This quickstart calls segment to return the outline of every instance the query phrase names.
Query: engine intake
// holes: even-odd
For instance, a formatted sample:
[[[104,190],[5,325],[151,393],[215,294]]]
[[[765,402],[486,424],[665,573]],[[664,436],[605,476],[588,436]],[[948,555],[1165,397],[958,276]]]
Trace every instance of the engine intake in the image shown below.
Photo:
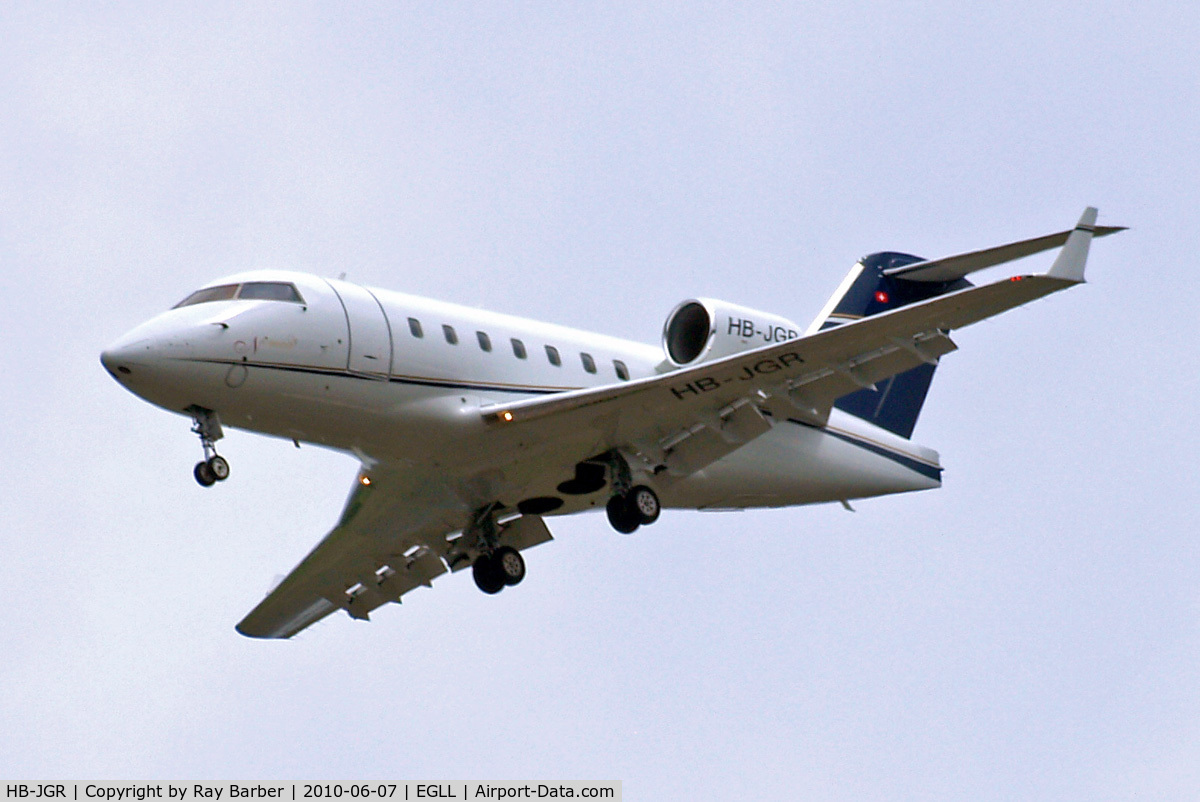
[[[776,315],[717,300],[700,298],[685,301],[676,306],[665,322],[663,333],[663,350],[671,363],[682,367],[781,342],[798,337],[800,329],[795,323]]]

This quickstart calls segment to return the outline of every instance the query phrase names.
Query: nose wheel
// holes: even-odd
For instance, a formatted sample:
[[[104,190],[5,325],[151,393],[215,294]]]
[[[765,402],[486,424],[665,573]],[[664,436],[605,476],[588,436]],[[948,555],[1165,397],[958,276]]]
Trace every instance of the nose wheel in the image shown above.
[[[194,406],[191,410],[194,423],[192,431],[199,436],[204,454],[204,459],[196,464],[193,471],[194,478],[202,487],[209,487],[219,481],[224,481],[230,474],[230,467],[226,459],[217,454],[214,441],[224,436],[219,418],[215,412]]]
[[[193,473],[195,479],[201,486],[208,487],[219,481],[223,481],[229,476],[230,470],[228,463],[224,458],[219,455],[215,455],[209,459],[200,461],[195,465]]]

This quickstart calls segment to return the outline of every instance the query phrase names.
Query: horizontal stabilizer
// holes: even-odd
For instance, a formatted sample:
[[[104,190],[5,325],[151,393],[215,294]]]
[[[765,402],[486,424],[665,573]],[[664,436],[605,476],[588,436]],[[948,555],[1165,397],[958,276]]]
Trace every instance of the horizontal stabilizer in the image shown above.
[[[1064,245],[1075,229],[968,253],[914,263],[886,270],[884,274],[890,277],[920,282],[945,282],[957,280],[973,272],[1029,256]],[[1126,230],[1126,227],[1102,226],[1088,226],[1096,238]],[[1095,217],[1094,212],[1091,219],[1094,224]]]

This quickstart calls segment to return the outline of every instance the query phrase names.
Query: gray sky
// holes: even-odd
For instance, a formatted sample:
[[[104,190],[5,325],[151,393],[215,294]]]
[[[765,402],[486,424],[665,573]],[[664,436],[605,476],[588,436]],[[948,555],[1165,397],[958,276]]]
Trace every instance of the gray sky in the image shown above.
[[[563,8],[560,3],[413,8],[363,4],[0,4],[0,264],[4,350],[0,582],[11,602],[0,624],[0,767],[7,780],[77,778],[268,780],[623,779],[627,799],[809,798],[814,799],[1195,799],[1200,792],[1200,542],[1195,522],[1198,372],[1184,336],[1195,334],[1200,11],[1180,3],[1014,3],[983,11],[958,2]],[[654,528],[622,538],[598,515],[551,520],[557,541],[529,553],[529,577],[519,590],[489,599],[458,574],[361,623],[338,616],[285,644],[242,639],[232,626],[335,522],[357,467],[351,458],[234,431],[221,443],[234,477],[206,492],[189,475],[200,450],[184,419],[149,406],[113,383],[97,361],[104,345],[212,278],[249,267],[290,267],[657,343],[664,315],[682,298],[709,295],[809,322],[858,256],[889,248],[934,257],[1068,228],[1088,203],[1131,231],[1093,246],[1088,285],[962,332],[937,377],[915,438],[940,450],[947,470],[942,490],[861,502],[853,516],[834,506],[734,514],[667,513]]]

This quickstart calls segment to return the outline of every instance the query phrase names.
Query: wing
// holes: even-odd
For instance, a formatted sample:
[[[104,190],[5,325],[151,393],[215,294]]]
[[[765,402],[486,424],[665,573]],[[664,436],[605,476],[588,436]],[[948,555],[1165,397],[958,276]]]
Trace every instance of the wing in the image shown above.
[[[655,471],[685,476],[716,460],[770,428],[761,411],[823,425],[835,399],[938,358],[956,348],[947,333],[1081,282],[1088,249],[1094,233],[1095,210],[1089,208],[1066,240],[1065,247],[1047,274],[1015,276],[1007,280],[965,289],[781,343],[655,377],[483,409],[483,420],[494,429],[511,428],[525,450],[541,445],[548,450],[590,432],[589,449],[626,448],[642,456]]]
[[[886,275],[912,281],[935,282],[947,282],[962,278],[973,272],[1029,256],[1064,245],[1073,230],[1069,230],[982,250],[933,260],[921,261],[884,271]],[[1124,227],[1102,226],[1090,226],[1093,237],[1103,237],[1128,229]]]
[[[469,519],[470,511],[448,493],[443,476],[411,466],[377,466],[359,474],[338,524],[267,597],[236,626],[238,633],[257,638],[288,638],[338,609],[344,610],[353,618],[366,620],[371,611],[387,602],[399,602],[402,595],[420,586],[431,586],[432,580],[448,571],[447,563],[458,568],[469,564],[472,547],[456,535]],[[500,542],[522,550],[552,538],[539,516],[524,516],[501,526]]]

